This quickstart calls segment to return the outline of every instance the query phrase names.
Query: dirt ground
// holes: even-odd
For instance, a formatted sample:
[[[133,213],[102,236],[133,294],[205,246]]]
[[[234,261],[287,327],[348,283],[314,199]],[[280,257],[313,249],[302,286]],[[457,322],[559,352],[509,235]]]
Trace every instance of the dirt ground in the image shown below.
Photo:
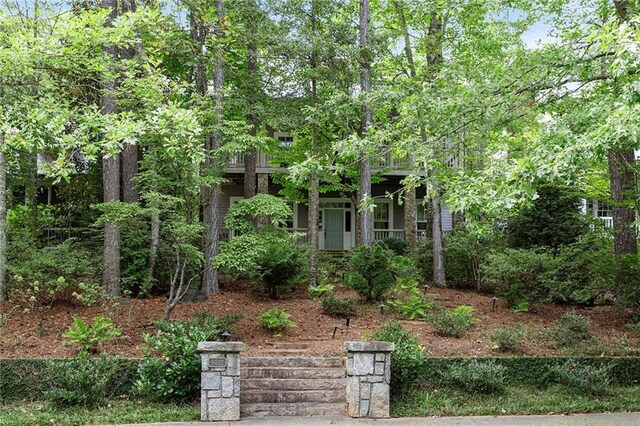
[[[343,342],[347,340],[359,340],[364,333],[373,331],[392,316],[387,313],[381,315],[378,305],[363,306],[357,318],[351,319],[348,335],[344,320],[335,319],[323,313],[319,302],[310,300],[304,287],[273,301],[254,291],[245,283],[234,281],[222,282],[222,291],[203,302],[181,304],[175,308],[172,319],[188,318],[195,313],[203,311],[216,316],[239,313],[244,315],[231,339],[245,342],[248,346],[247,355],[263,353],[278,347],[304,348],[300,355],[330,356],[343,354]],[[434,356],[487,356],[493,354],[488,334],[492,328],[521,324],[531,333],[519,346],[517,355],[563,355],[567,353],[549,348],[547,342],[538,336],[565,312],[572,310],[591,318],[591,332],[598,342],[587,345],[590,349],[589,355],[638,355],[640,351],[640,337],[623,325],[631,320],[628,313],[609,306],[583,307],[552,305],[533,305],[528,313],[512,313],[503,301],[498,300],[496,313],[492,311],[492,297],[459,290],[434,288],[427,291],[439,305],[451,308],[463,304],[472,305],[479,320],[463,338],[447,338],[437,335],[434,328],[426,321],[401,321],[418,335],[428,354]],[[27,313],[9,303],[0,304],[4,324],[0,330],[0,357],[9,358],[71,357],[77,353],[77,347],[66,343],[62,335],[71,325],[73,315],[89,320],[100,314],[105,314],[113,319],[122,332],[122,337],[103,345],[100,349],[116,356],[135,358],[142,356],[143,334],[155,332],[154,322],[162,318],[165,300],[162,296],[149,299],[129,299],[107,305],[87,307],[72,305],[60,305]],[[258,312],[275,306],[284,308],[298,325],[277,339],[273,337],[258,324]],[[340,322],[341,327],[333,340],[333,326]],[[349,294],[350,290],[339,288],[338,293]]]

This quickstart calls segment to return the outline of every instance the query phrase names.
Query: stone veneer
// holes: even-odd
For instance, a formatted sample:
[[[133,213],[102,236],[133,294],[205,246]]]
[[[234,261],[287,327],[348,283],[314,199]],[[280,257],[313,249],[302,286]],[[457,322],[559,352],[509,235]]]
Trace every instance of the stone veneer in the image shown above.
[[[356,418],[389,418],[390,370],[391,353],[395,348],[394,343],[373,341],[371,342],[344,342],[347,353],[347,372],[346,391],[348,416]]]
[[[240,419],[240,353],[244,348],[244,344],[240,342],[200,342],[197,349],[201,354],[201,421],[227,421]]]

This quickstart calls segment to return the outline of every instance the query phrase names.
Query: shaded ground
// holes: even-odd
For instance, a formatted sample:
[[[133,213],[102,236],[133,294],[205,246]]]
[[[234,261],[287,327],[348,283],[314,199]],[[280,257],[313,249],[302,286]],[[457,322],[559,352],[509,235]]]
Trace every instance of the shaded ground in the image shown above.
[[[244,316],[232,338],[248,344],[248,356],[272,347],[273,342],[305,342],[309,346],[304,355],[343,355],[343,341],[360,339],[364,333],[373,331],[392,316],[381,314],[377,305],[363,306],[359,315],[353,319],[347,336],[344,320],[338,320],[323,314],[320,303],[309,299],[305,287],[274,301],[253,290],[245,283],[228,280],[220,293],[203,302],[181,304],[174,309],[173,318],[187,318],[198,312],[204,311],[217,316],[241,312]],[[541,331],[551,326],[562,313],[573,310],[592,319],[591,332],[595,339],[587,345],[585,351],[568,353],[591,355],[609,354],[618,355],[636,355],[640,353],[640,337],[623,325],[630,320],[629,314],[610,306],[583,307],[550,305],[533,305],[528,313],[511,313],[503,301],[498,301],[497,311],[492,313],[492,297],[451,289],[428,289],[438,305],[449,307],[465,304],[473,306],[480,321],[473,326],[467,335],[460,339],[439,337],[429,323],[422,321],[402,321],[418,334],[429,356],[484,356],[493,354],[487,334],[492,328],[522,324],[530,334],[520,345],[518,355],[567,355],[566,351],[551,349],[540,335]],[[89,320],[102,313],[111,317],[122,331],[121,338],[103,345],[103,350],[121,357],[142,357],[142,333],[154,333],[154,322],[162,318],[164,297],[156,297],[149,299],[132,299],[100,306],[87,307],[72,305],[61,305],[26,313],[8,303],[0,304],[5,324],[0,331],[0,357],[11,358],[68,357],[76,355],[77,347],[66,345],[62,335],[71,324],[73,315]],[[276,340],[258,324],[258,312],[275,306],[284,308],[298,325]],[[342,326],[332,341],[333,325],[338,321]],[[351,290],[337,289],[339,293],[349,294]]]

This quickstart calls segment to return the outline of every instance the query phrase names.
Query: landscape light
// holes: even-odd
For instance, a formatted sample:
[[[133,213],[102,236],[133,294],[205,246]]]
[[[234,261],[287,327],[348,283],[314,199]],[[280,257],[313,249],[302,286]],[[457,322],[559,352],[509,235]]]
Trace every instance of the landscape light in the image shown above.
[[[340,323],[336,323],[335,322],[334,327],[333,333],[332,340],[335,339],[335,334],[336,336],[337,330],[341,327]]]

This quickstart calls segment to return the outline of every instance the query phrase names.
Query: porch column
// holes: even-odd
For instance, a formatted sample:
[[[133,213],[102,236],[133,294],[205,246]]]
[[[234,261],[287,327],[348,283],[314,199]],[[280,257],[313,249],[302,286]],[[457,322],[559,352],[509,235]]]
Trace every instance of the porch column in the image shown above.
[[[404,222],[405,240],[409,246],[415,245],[416,239],[416,225],[417,215],[416,192],[415,186],[410,188],[405,187],[404,200]]]
[[[367,342],[353,341],[344,343],[347,354],[347,380],[346,384],[347,410],[349,416],[356,418],[389,418],[390,380],[390,372],[391,353],[395,348],[394,343],[374,341]]]
[[[244,348],[244,344],[240,342],[199,342],[197,351],[201,353],[201,421],[228,421],[240,419],[240,353]]]

